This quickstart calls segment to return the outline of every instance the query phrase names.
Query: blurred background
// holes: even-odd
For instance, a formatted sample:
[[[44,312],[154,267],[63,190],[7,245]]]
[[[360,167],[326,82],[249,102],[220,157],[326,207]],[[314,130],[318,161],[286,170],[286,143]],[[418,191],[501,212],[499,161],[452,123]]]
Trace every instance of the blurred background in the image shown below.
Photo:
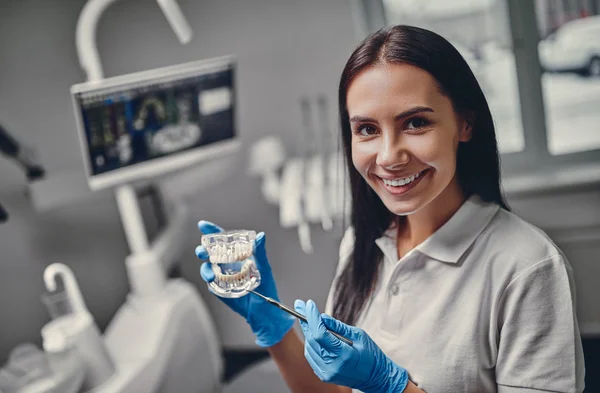
[[[264,180],[248,172],[257,142],[275,136],[274,156],[285,150],[284,161],[311,153],[315,140],[305,140],[301,100],[325,102],[325,119],[315,125],[334,134],[339,131],[337,116],[337,82],[346,60],[358,42],[370,32],[391,24],[412,24],[433,30],[452,42],[471,66],[487,96],[496,124],[508,201],[516,213],[546,231],[565,252],[574,269],[577,288],[577,310],[587,362],[587,392],[600,391],[600,259],[600,0],[188,0],[177,1],[194,33],[188,44],[182,46],[154,0],[121,0],[108,7],[98,25],[96,39],[106,77],[227,55],[236,56],[236,112],[241,148],[227,160],[230,169],[220,174],[220,164],[209,170],[211,181],[205,181],[207,170],[200,167],[167,186],[197,189],[185,198],[192,223],[204,218],[227,228],[250,228],[266,232],[269,256],[283,303],[292,304],[295,298],[314,299],[323,308],[337,262],[339,242],[345,228],[343,215],[333,218],[333,227],[325,230],[320,222],[310,222],[310,248],[299,239],[297,225],[282,225],[280,210],[286,202],[268,200]],[[0,124],[23,145],[34,150],[48,177],[70,172],[73,200],[52,208],[37,209],[44,201],[33,201],[22,169],[6,160],[0,161],[0,203],[10,218],[0,226],[0,364],[7,361],[12,349],[24,341],[42,346],[41,328],[51,319],[40,297],[44,292],[43,269],[55,262],[67,265],[76,277],[87,307],[103,333],[130,292],[125,261],[130,251],[113,190],[88,190],[69,87],[87,80],[77,58],[75,31],[85,0],[0,0]],[[192,224],[181,238],[183,253],[167,274],[195,285],[215,324],[229,378],[263,355],[244,321],[210,295],[199,275],[200,263],[193,254],[201,235]],[[164,188],[144,184],[136,189],[148,236],[155,236],[164,225]],[[332,153],[340,149],[335,136],[327,146]]]

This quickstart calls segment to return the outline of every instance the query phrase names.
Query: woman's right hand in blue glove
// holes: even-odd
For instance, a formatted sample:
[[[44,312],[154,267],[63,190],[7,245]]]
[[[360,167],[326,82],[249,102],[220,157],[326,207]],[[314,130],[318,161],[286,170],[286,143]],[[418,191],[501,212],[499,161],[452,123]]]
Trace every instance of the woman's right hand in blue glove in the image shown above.
[[[239,314],[247,321],[256,337],[256,343],[263,347],[270,347],[281,341],[294,324],[294,318],[255,295],[250,294],[237,298],[227,298],[219,297],[226,305]],[[275,281],[268,260],[265,245],[265,232],[259,232],[254,243],[254,256],[262,281],[255,291],[279,301]],[[213,223],[206,221],[200,221],[197,226],[203,234],[209,234],[223,232],[222,228]],[[200,270],[201,276],[205,282],[209,283],[214,280],[214,274],[210,262],[204,262]],[[195,251],[198,258],[205,261],[209,259],[207,251],[203,246],[198,246]]]

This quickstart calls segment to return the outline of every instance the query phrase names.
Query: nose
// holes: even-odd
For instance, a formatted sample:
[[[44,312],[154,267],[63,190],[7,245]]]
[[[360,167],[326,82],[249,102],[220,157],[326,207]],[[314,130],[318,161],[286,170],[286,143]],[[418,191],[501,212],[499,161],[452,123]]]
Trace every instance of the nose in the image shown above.
[[[401,138],[396,137],[393,133],[385,133],[376,160],[376,164],[388,170],[395,170],[407,165],[410,159],[407,149],[403,145]]]

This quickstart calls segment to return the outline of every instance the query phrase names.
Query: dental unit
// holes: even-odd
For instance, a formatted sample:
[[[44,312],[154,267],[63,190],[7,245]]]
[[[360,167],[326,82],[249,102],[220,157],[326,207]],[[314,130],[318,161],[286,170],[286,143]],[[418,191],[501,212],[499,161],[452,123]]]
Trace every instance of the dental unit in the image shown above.
[[[50,174],[30,187],[32,202],[37,211],[48,211],[84,201],[95,191],[113,189],[130,253],[125,260],[130,292],[102,334],[97,331],[92,315],[86,311],[74,313],[76,319],[54,319],[43,332],[48,351],[65,349],[71,332],[78,337],[78,358],[84,370],[81,389],[72,392],[117,393],[212,393],[223,389],[223,366],[222,347],[212,316],[194,284],[180,278],[169,278],[169,271],[187,249],[184,244],[192,224],[188,210],[189,200],[198,196],[197,177],[202,176],[204,186],[212,187],[240,167],[237,157],[240,145],[235,126],[234,84],[235,59],[230,56],[181,64],[113,77],[105,78],[95,40],[99,20],[104,11],[117,0],[88,0],[83,7],[76,27],[76,46],[79,60],[88,80],[70,87],[85,172],[82,179],[80,169]],[[152,241],[149,237],[139,201],[138,183],[160,189],[167,224]],[[156,0],[182,44],[191,41],[191,29],[175,0]],[[204,141],[201,134],[181,146],[170,139],[167,151],[146,148],[163,127],[170,137],[189,134],[189,129],[201,126],[210,133],[212,140]],[[173,105],[165,105],[167,118],[135,112],[136,102],[158,96],[157,88],[173,94]],[[76,276],[52,264],[48,271],[59,271],[74,284]],[[72,297],[79,310],[86,310],[81,295]],[[249,252],[238,246],[235,256],[242,259]],[[162,105],[150,105],[146,111],[163,110]],[[246,276],[253,269],[248,265],[240,270]],[[203,85],[207,76],[211,78],[211,85]],[[202,113],[198,113],[199,101],[204,104]],[[211,117],[208,126],[202,117]]]

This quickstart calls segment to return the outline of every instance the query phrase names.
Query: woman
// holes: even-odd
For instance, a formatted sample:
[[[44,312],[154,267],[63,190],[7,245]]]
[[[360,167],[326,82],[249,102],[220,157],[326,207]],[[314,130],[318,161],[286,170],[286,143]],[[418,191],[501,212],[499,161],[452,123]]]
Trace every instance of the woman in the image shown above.
[[[292,319],[254,296],[222,300],[246,319],[256,335],[258,344],[267,347],[292,392],[349,392],[351,388],[365,392],[506,392],[581,392],[583,388],[583,358],[574,305],[574,287],[570,268],[563,254],[544,233],[510,213],[501,192],[499,162],[494,126],[486,100],[468,65],[450,43],[430,31],[408,26],[398,26],[377,32],[365,40],[350,57],[343,72],[339,89],[339,107],[343,140],[352,189],[351,226],[341,242],[338,271],[323,315],[312,302],[295,301],[296,310],[307,315],[308,323],[301,323],[304,341],[292,329]],[[256,260],[263,279],[259,292],[278,298],[265,250],[263,233],[256,240]],[[355,341],[351,347],[327,332],[329,328]],[[216,225],[203,221],[198,224],[203,232],[220,231]],[[213,279],[211,268],[205,263],[200,272],[207,282]],[[199,246],[197,256],[206,260],[206,251]]]

